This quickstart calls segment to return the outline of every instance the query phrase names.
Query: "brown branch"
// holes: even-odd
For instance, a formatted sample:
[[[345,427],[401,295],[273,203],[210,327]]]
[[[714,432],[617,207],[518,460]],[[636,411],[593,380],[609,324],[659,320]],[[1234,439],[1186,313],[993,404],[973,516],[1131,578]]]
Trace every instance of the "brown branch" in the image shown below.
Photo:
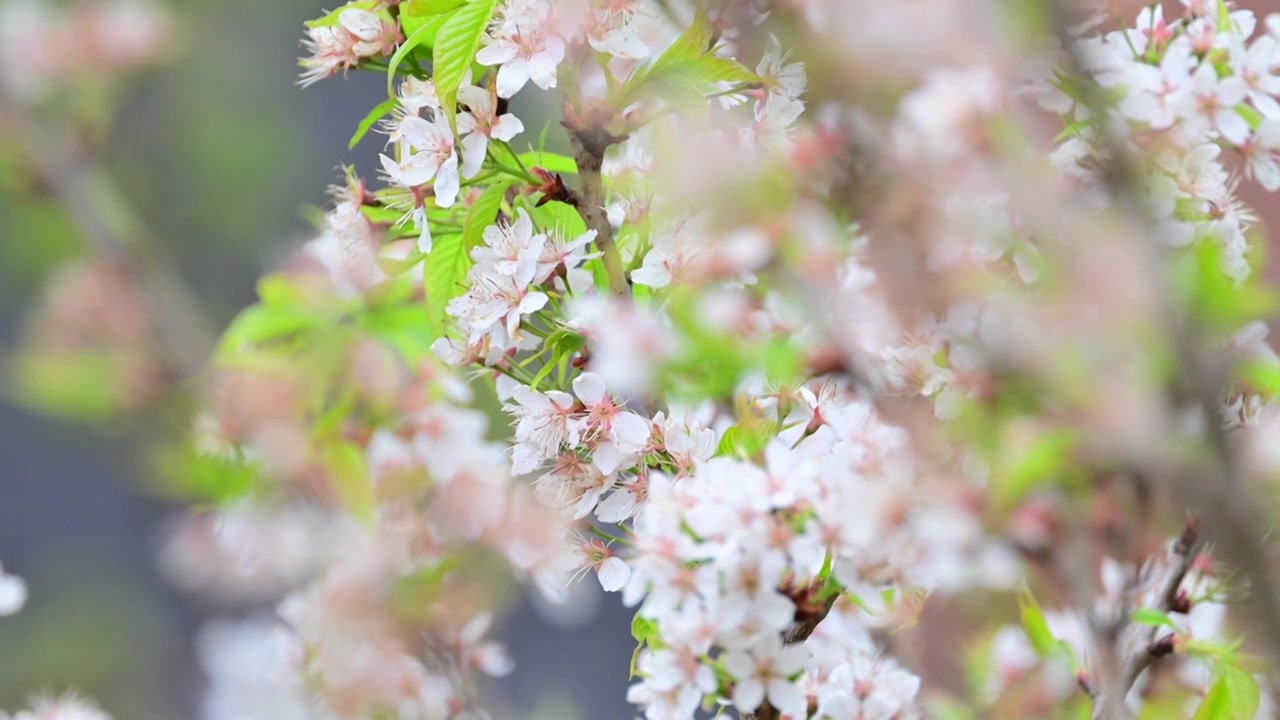
[[[608,275],[610,292],[615,295],[625,296],[630,294],[630,286],[605,208],[605,193],[601,171],[605,153],[610,146],[626,138],[609,133],[598,118],[591,118],[583,123],[572,110],[567,110],[564,125],[569,131],[569,135],[578,169],[579,185],[578,190],[570,195],[570,203],[576,207],[589,229],[595,231],[595,241],[602,254],[602,259]]]
[[[1197,520],[1192,516],[1188,516],[1183,531],[1172,548],[1170,560],[1171,566],[1157,600],[1156,609],[1166,613],[1178,610],[1182,605],[1179,598],[1182,585],[1200,552],[1201,537]],[[1152,626],[1146,630],[1144,642],[1124,660],[1119,688],[1122,698],[1133,687],[1140,675],[1158,659],[1173,652],[1173,637],[1169,635],[1156,639],[1160,627]]]

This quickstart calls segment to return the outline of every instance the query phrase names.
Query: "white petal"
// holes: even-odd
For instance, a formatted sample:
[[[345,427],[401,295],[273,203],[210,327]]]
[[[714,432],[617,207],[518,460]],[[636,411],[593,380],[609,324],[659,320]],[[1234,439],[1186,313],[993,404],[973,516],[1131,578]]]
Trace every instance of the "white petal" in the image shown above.
[[[480,50],[476,56],[476,60],[479,64],[489,66],[509,63],[518,56],[518,49],[512,42],[496,41]]]
[[[601,376],[594,372],[585,372],[573,381],[574,394],[585,404],[589,406],[597,405],[606,399],[605,385]]]
[[[519,118],[512,114],[507,114],[499,117],[492,127],[490,133],[493,138],[505,141],[509,141],[515,136],[524,131],[524,127],[522,122]]]
[[[764,698],[765,690],[763,685],[757,678],[742,679],[735,685],[732,695],[733,702],[741,712],[752,712],[760,705]]]
[[[28,600],[28,589],[24,580],[14,575],[7,575],[0,572],[0,617],[12,615],[21,610]]]
[[[458,159],[456,154],[451,154],[448,158],[440,167],[436,177],[435,190],[436,204],[442,208],[449,208],[456,202],[460,187],[460,180],[458,170]]]
[[[769,680],[768,687],[768,693],[771,704],[785,716],[794,717],[804,717],[807,703],[804,694],[796,683],[777,678]]]
[[[620,590],[626,583],[630,576],[631,571],[624,561],[616,557],[610,557],[602,563],[598,570],[598,579],[603,589],[608,592],[615,592]]]
[[[1225,139],[1236,145],[1242,145],[1247,139],[1251,130],[1246,120],[1237,112],[1233,109],[1224,109],[1218,113],[1216,118],[1217,126]]]
[[[497,80],[497,92],[500,97],[509,98],[513,97],[529,81],[529,65],[523,60],[513,60],[502,65],[498,71]]]
[[[462,177],[469,179],[478,174],[482,167],[487,154],[488,137],[480,132],[471,132],[462,139],[462,153],[463,157],[462,168]]]
[[[614,444],[607,442],[603,442],[593,451],[593,464],[602,474],[607,475],[614,473],[622,464],[626,456]]]
[[[627,412],[619,415],[614,419],[613,432],[615,443],[621,453],[638,453],[649,443],[651,428],[647,421],[634,413]]]
[[[634,513],[637,503],[636,494],[623,490],[618,490],[600,502],[596,509],[596,516],[600,521],[608,523],[615,523],[623,521]]]

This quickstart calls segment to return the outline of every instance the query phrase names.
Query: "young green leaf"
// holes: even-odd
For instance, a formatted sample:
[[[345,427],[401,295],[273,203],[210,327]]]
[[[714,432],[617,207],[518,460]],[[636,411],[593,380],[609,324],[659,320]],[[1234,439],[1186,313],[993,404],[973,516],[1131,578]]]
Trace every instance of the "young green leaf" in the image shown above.
[[[483,36],[495,11],[496,0],[472,0],[458,9],[439,30],[433,50],[433,75],[444,114],[452,124],[456,123],[457,94],[467,70],[471,67]]]
[[[374,519],[375,501],[374,492],[366,465],[363,452],[353,444],[344,442],[336,444],[325,443],[325,466],[336,491],[346,509],[355,517],[365,522],[372,523]]]
[[[1166,613],[1153,608],[1141,608],[1133,613],[1132,618],[1133,622],[1145,625],[1156,626],[1166,626],[1177,630],[1177,626]]]
[[[388,114],[397,106],[398,102],[396,99],[392,98],[383,101],[373,108],[360,123],[355,133],[350,140],[347,148],[352,150],[369,131],[377,121]]]
[[[1043,658],[1048,658],[1058,653],[1059,646],[1050,629],[1043,613],[1034,596],[1029,589],[1024,587],[1018,594],[1018,599],[1023,627],[1034,650]]]
[[[1229,664],[1223,664],[1220,668],[1220,675],[1205,697],[1192,720],[1252,720],[1256,716],[1261,697],[1259,685],[1253,676]]]
[[[387,79],[387,90],[389,98],[395,98],[394,81],[399,67],[404,60],[412,51],[421,46],[431,46],[438,37],[446,22],[457,15],[451,14],[441,14],[423,22],[405,41],[396,51],[388,62]]]
[[[428,324],[436,336],[443,336],[445,327],[446,307],[449,301],[460,294],[463,281],[472,263],[464,245],[463,235],[459,233],[451,233],[443,237],[434,238],[434,247],[424,263],[424,287],[426,298]]]
[[[578,174],[577,162],[571,157],[546,151],[533,151],[522,153],[518,156],[521,162],[527,167],[540,167],[552,173]]]

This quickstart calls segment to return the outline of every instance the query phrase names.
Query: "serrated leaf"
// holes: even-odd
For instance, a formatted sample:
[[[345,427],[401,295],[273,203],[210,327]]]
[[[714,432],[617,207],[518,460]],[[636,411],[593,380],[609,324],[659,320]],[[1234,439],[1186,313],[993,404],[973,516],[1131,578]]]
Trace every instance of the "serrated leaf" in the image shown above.
[[[1208,692],[1194,715],[1193,720],[1253,720],[1257,713],[1261,698],[1260,688],[1253,676],[1231,665],[1227,664],[1220,667],[1220,675]]]
[[[1173,621],[1168,614],[1159,610],[1152,608],[1141,608],[1134,612],[1131,618],[1133,622],[1145,625],[1154,626],[1166,626],[1177,630],[1177,626]]]
[[[519,154],[519,160],[527,167],[540,167],[552,173],[571,174],[578,174],[577,164],[574,158],[560,154],[544,151],[532,151]]]
[[[704,89],[716,82],[757,82],[759,78],[756,74],[735,60],[715,56],[713,47],[714,29],[705,13],[699,12],[690,27],[658,59],[636,71],[624,84],[613,101],[615,106],[620,108],[631,104],[653,90],[679,107],[691,105],[692,90],[696,90],[705,97]]]
[[[677,62],[664,69],[664,72],[684,77],[693,82],[703,84],[723,82],[746,83],[759,83],[760,77],[735,59],[710,55],[702,55]]]
[[[440,15],[454,11],[464,5],[467,0],[404,0],[399,7],[399,16],[403,33],[412,34],[425,23],[434,19]]]
[[[426,299],[428,324],[436,336],[443,336],[445,327],[446,308],[449,301],[461,294],[463,281],[472,263],[464,246],[463,234],[459,233],[451,233],[442,237],[435,238],[433,248],[424,263],[424,288]]]
[[[453,126],[456,122],[457,93],[467,72],[471,67],[483,36],[495,11],[497,0],[472,0],[456,11],[440,29],[433,50],[433,76],[443,111]]]
[[[373,108],[359,124],[355,133],[349,141],[348,148],[353,149],[375,124],[383,117],[391,113],[398,104],[396,99],[392,98],[383,101]]]
[[[435,17],[426,21],[406,38],[405,42],[397,49],[388,62],[387,79],[387,92],[389,98],[395,98],[394,82],[399,67],[406,57],[417,48],[421,46],[429,46],[438,39],[439,33],[443,31],[443,26],[456,15],[444,14]]]
[[[534,218],[541,229],[548,231],[557,231],[567,238],[577,238],[588,230],[585,222],[576,208],[561,201],[550,201],[534,210]]]

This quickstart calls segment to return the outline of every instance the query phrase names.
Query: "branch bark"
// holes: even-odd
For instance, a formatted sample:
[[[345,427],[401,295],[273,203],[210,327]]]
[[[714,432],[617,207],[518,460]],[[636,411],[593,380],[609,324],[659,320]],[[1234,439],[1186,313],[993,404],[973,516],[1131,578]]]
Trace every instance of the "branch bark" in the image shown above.
[[[578,169],[579,188],[571,197],[571,203],[575,205],[589,229],[596,232],[595,241],[602,254],[602,259],[608,276],[610,293],[619,296],[630,295],[630,286],[605,208],[605,194],[601,170],[605,153],[609,146],[623,139],[606,132],[602,126],[577,127],[566,121]]]

